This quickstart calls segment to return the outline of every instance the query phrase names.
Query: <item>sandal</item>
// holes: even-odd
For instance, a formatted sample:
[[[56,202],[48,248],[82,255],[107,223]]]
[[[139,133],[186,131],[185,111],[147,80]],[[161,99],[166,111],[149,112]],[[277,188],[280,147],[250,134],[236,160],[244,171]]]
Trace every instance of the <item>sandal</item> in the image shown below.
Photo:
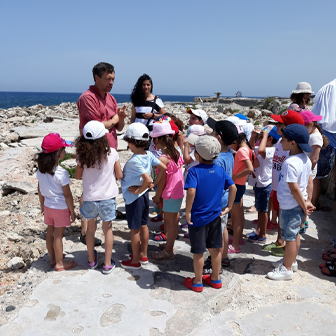
[[[230,267],[230,260],[228,258],[224,258],[223,260],[222,258],[222,267]]]
[[[274,248],[283,247],[285,246],[279,246],[275,244],[277,243],[273,242],[272,243],[264,245],[262,248],[263,250],[270,251]]]
[[[161,224],[159,228],[161,228],[159,229],[163,231],[164,229],[164,224]]]
[[[322,255],[322,259],[325,261],[336,261],[336,254],[334,253],[332,254],[324,254]]]
[[[107,265],[103,265],[103,268],[102,273],[104,274],[108,274],[112,272],[115,267],[115,263],[113,259],[111,259],[111,265],[105,266]]]
[[[326,267],[321,269],[322,273],[329,276],[334,276],[332,277],[336,276],[336,266],[332,265]]]
[[[279,257],[284,257],[285,253],[284,249],[282,248],[284,247],[277,246],[276,247],[271,249],[272,256],[273,255]]]
[[[153,238],[154,241],[167,241],[167,237],[163,232],[157,235],[154,235]]]
[[[240,248],[236,250],[234,249],[232,245],[229,245],[228,248],[228,254],[240,253],[241,251],[241,249]]]
[[[56,267],[55,265],[55,271],[63,271],[72,269],[76,267],[77,265],[75,260],[71,260],[71,262],[66,266],[63,265],[63,267]]]
[[[88,265],[90,269],[94,269],[97,268],[98,264],[98,252],[95,250],[94,249],[95,261],[91,263],[90,263],[88,259]]]
[[[158,222],[163,221],[163,219],[161,215],[159,214],[155,217],[151,218],[151,222]]]
[[[211,275],[203,275],[202,280],[205,283],[216,289],[220,289],[222,287],[222,283],[221,279],[217,280],[213,280],[211,279]]]
[[[328,261],[324,264],[320,264],[319,267],[322,268],[320,269],[325,268],[329,266],[333,266],[332,265],[336,266],[336,263],[332,261]]]
[[[174,253],[170,254],[164,249],[161,251],[156,251],[152,253],[152,258],[156,260],[170,260],[174,259]],[[162,254],[163,251],[163,256]]]
[[[56,262],[52,262],[54,263],[50,263],[50,267],[53,268],[56,266]],[[63,261],[65,257],[65,254],[63,254]]]
[[[190,289],[196,292],[202,292],[203,290],[203,283],[198,284],[194,284],[193,282],[194,278],[187,277],[184,281],[184,285],[185,287]]]

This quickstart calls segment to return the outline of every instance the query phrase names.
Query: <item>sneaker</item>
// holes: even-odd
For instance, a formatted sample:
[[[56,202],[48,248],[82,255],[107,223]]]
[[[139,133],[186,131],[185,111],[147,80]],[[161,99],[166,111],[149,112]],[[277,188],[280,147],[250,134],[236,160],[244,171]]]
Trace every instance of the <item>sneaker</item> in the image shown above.
[[[184,235],[184,238],[189,238],[189,233],[187,231]]]
[[[131,264],[132,260],[130,259],[131,260],[123,261],[121,262],[121,266],[126,269],[140,269],[141,267],[141,263],[139,262],[140,263]]]
[[[208,275],[210,274],[211,276],[212,272],[211,257],[210,255],[205,262],[203,267],[203,271],[202,274],[204,275]],[[223,269],[221,266],[219,274],[222,274],[223,273]],[[229,266],[225,266],[223,267],[227,267]]]
[[[264,244],[266,241],[266,237],[260,238],[258,238],[258,235],[253,235],[255,236],[251,236],[247,239],[251,242],[255,242]]]
[[[154,210],[149,214],[149,218],[152,218],[157,216],[159,212],[159,211],[156,207],[152,209]]]
[[[91,263],[90,263],[88,259],[88,266],[90,269],[94,269],[97,268],[98,264],[98,252],[95,250],[94,249],[95,261]]]
[[[245,235],[249,238],[254,236],[258,236],[256,232],[254,231]]]
[[[139,259],[141,264],[148,264],[148,257],[141,258],[141,256]],[[129,260],[132,260],[133,259],[133,255],[131,253],[129,256]]]
[[[285,258],[281,258],[281,259],[275,262],[272,262],[272,266],[275,268],[277,268],[281,265],[283,265],[284,259]],[[292,269],[293,272],[297,272],[298,270],[298,264],[296,260],[292,265],[291,269]]]
[[[283,280],[292,280],[293,276],[293,272],[292,270],[288,271],[283,265],[281,265],[277,268],[276,268],[272,271],[267,273],[267,278],[271,279],[272,280],[278,280],[276,281]]]
[[[156,215],[158,216],[151,218],[151,222],[158,222],[163,221],[163,219],[161,215],[159,214]]]
[[[104,264],[103,268],[102,273],[106,275],[111,273],[115,267],[115,263],[113,259],[111,259],[111,265],[109,266],[105,266]]]
[[[81,233],[80,237],[80,241],[84,244],[86,245],[86,235],[82,235]],[[95,246],[100,246],[102,243],[101,239],[95,238]]]
[[[183,230],[184,229],[188,228],[188,224],[186,223],[184,224],[180,224],[180,226]]]

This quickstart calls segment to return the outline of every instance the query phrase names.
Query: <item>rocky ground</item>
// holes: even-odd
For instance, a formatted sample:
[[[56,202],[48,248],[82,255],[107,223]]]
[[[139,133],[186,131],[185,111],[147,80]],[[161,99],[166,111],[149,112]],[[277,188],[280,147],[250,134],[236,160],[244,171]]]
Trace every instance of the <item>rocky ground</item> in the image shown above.
[[[50,132],[59,132],[65,139],[72,140],[78,135],[78,111],[75,103],[64,103],[58,106],[45,107],[41,105],[25,108],[0,109],[0,146],[2,150],[0,154],[0,184],[1,188],[0,215],[0,308],[3,312],[0,317],[0,326],[15,316],[20,308],[26,303],[33,290],[40,282],[49,277],[49,268],[45,245],[45,234],[46,230],[40,210],[37,193],[36,166],[33,159],[40,146],[43,136]],[[254,256],[255,251],[251,249],[249,258],[238,258],[234,264],[233,272],[244,275],[233,280],[235,285],[239,283],[235,295],[229,294],[225,301],[233,309],[241,312],[245,309],[250,312],[259,308],[264,304],[271,304],[275,299],[277,303],[299,301],[302,295],[295,290],[287,291],[287,297],[282,297],[276,286],[263,297],[260,293],[264,282],[259,282],[260,274],[264,274],[268,268]],[[240,105],[233,101],[227,104],[207,103],[200,105],[180,103],[165,105],[166,111],[174,114],[187,124],[189,116],[185,111],[187,106],[202,108],[211,116],[218,120],[238,112],[245,114],[257,128],[269,123],[271,112],[280,112],[288,107],[289,100],[272,100],[262,101],[252,108]],[[86,248],[79,242],[80,222],[78,217],[75,223],[65,233],[65,248],[68,254]],[[129,239],[129,231],[124,221],[116,221],[114,224],[115,240],[121,244],[127,243]],[[79,199],[82,191],[80,181],[72,179],[71,188],[76,206],[76,212],[78,215]],[[326,223],[323,225],[322,240],[311,239],[314,249],[320,253],[327,244]],[[122,167],[131,154],[120,140],[119,153]],[[306,278],[303,273],[298,284],[303,285],[315,281],[310,277]],[[116,201],[120,210],[125,211],[121,193]],[[334,283],[322,280],[326,291],[333,289]],[[74,166],[74,160],[69,160],[63,164],[70,168]],[[310,267],[309,258],[305,256],[302,264]],[[334,203],[327,199],[325,201],[334,209]],[[101,230],[98,230],[97,236],[103,239]],[[327,216],[323,219],[328,222],[332,217]],[[130,104],[126,104],[129,113],[130,115]],[[335,310],[334,304],[330,303],[331,309]],[[158,229],[154,226],[153,231]]]

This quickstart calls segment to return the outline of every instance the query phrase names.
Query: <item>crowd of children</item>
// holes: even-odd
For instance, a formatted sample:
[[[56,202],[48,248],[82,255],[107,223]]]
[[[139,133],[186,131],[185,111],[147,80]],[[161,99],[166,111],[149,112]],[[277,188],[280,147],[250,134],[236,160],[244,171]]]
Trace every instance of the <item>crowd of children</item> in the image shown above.
[[[263,244],[263,248],[283,258],[273,265],[275,269],[267,274],[268,279],[279,280],[293,279],[293,272],[298,269],[296,259],[300,245],[300,236],[307,228],[307,217],[315,208],[312,202],[313,186],[319,152],[327,143],[317,123],[320,119],[309,111],[296,112],[289,110],[279,115],[271,115],[277,125],[268,125],[262,131],[251,130],[244,115],[239,115],[220,122],[208,117],[203,110],[188,109],[190,119],[186,138],[182,136],[183,122],[172,115],[161,116],[154,122],[151,134],[144,124],[134,123],[130,124],[123,138],[133,154],[122,170],[117,151],[110,146],[106,136],[107,131],[101,122],[91,121],[85,125],[82,136],[78,137],[75,142],[77,160],[76,178],[83,179],[83,203],[80,209],[82,217],[88,220],[87,238],[88,267],[94,270],[98,265],[98,256],[94,246],[94,236],[97,226],[97,217],[101,217],[105,241],[105,259],[102,272],[108,275],[116,265],[112,258],[113,238],[112,222],[116,215],[117,179],[121,180],[121,186],[126,208],[126,216],[131,235],[132,253],[120,265],[127,269],[138,269],[148,261],[147,251],[149,240],[148,220],[149,214],[149,190],[155,189],[154,202],[159,220],[163,219],[162,234],[153,237],[160,242],[160,251],[154,252],[151,257],[156,260],[170,260],[174,258],[174,244],[177,236],[182,202],[186,196],[185,218],[188,231],[185,235],[190,241],[195,277],[185,279],[184,285],[196,292],[203,291],[203,283],[215,288],[221,288],[220,274],[223,267],[230,267],[229,255],[240,253],[243,240],[244,217],[243,200],[247,181],[253,188],[255,195],[255,206],[258,212],[257,229],[247,236],[249,241]],[[64,260],[62,241],[65,228],[75,220],[73,201],[69,185],[70,181],[68,172],[59,166],[59,160],[64,158],[64,148],[70,145],[57,134],[49,134],[43,140],[42,151],[38,156],[38,191],[47,229],[47,247],[50,257],[50,264],[58,272],[76,267],[75,261]],[[270,223],[276,227],[278,217],[278,237],[274,243],[266,244],[266,232]],[[228,235],[228,218],[230,214],[233,238]],[[204,262],[204,252],[209,249],[210,257]],[[205,124],[212,130],[211,136],[206,134]],[[268,214],[272,208],[272,222]]]

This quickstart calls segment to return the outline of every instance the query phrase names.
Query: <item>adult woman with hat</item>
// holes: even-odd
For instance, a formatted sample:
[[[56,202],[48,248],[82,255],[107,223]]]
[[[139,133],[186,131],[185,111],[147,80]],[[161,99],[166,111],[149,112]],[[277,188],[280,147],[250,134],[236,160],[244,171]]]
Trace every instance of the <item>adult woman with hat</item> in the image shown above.
[[[300,82],[299,84],[298,82],[296,89],[292,91],[290,98],[292,102],[289,106],[287,110],[292,110],[297,112],[301,112],[302,110],[306,110],[308,109],[308,105],[310,101],[310,95],[314,93],[312,89],[310,84],[306,82]]]

